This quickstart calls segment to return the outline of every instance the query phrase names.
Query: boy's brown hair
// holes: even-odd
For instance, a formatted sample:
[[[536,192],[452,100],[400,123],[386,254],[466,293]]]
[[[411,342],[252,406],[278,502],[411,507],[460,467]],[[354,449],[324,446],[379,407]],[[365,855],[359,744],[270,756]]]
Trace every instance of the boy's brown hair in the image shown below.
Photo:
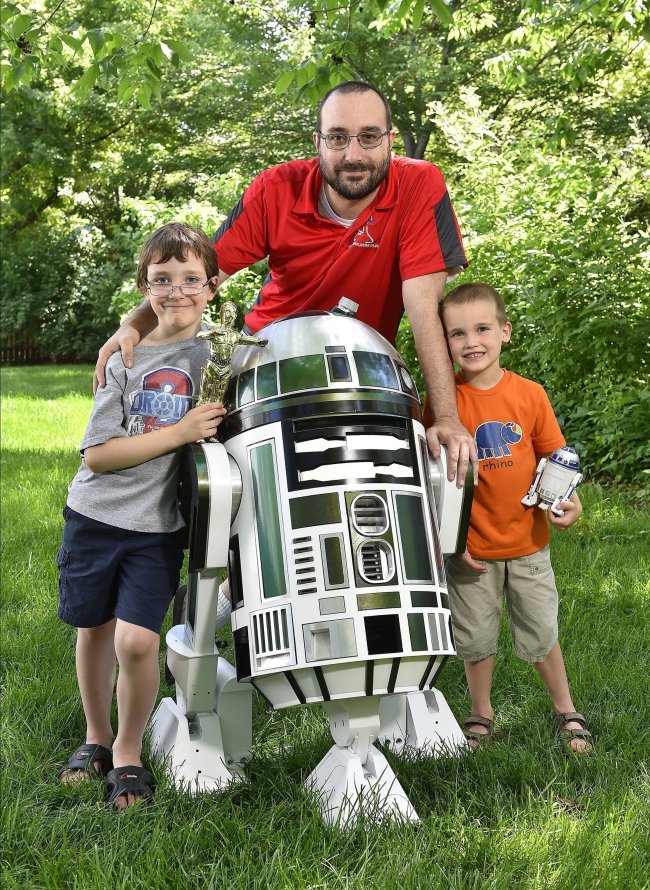
[[[495,308],[497,321],[501,325],[505,325],[508,321],[505,304],[497,290],[491,286],[480,282],[469,282],[453,288],[440,304],[440,315],[444,325],[444,309],[450,305],[463,305],[480,301],[492,302]]]
[[[141,249],[136,275],[136,285],[142,293],[146,288],[148,266],[153,263],[164,263],[173,258],[180,262],[186,262],[189,252],[194,253],[203,264],[208,281],[219,274],[217,255],[214,245],[205,232],[188,224],[173,222],[159,227],[145,242]]]

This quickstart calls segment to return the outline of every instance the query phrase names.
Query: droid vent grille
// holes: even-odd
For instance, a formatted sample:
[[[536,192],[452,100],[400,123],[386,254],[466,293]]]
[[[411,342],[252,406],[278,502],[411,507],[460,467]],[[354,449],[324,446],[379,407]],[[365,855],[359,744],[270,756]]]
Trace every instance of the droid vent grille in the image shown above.
[[[380,497],[373,495],[364,495],[356,498],[352,505],[352,516],[355,527],[361,534],[370,536],[382,534],[388,527],[388,521],[386,504]]]
[[[363,578],[370,583],[381,583],[390,580],[394,574],[394,560],[392,549],[386,541],[366,541],[359,547],[359,571]]]
[[[290,646],[287,617],[288,608],[285,606],[256,613],[251,616],[253,625],[255,652],[257,656],[276,654],[285,654],[290,652]]]
[[[302,539],[294,540],[294,545],[293,549],[294,555],[296,586],[299,594],[317,593],[317,578],[314,554],[311,539]]]

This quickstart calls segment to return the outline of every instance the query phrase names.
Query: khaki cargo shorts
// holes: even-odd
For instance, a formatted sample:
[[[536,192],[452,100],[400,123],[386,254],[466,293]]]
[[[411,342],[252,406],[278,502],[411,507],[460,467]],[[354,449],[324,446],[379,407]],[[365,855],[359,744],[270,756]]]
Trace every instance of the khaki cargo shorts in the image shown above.
[[[532,662],[544,661],[558,638],[558,594],[550,558],[549,546],[533,554],[508,560],[485,561],[489,571],[481,576],[472,572],[456,557],[450,557],[445,561],[453,626],[457,653],[464,661],[478,661],[496,653],[504,593],[508,607],[511,632],[517,657]]]

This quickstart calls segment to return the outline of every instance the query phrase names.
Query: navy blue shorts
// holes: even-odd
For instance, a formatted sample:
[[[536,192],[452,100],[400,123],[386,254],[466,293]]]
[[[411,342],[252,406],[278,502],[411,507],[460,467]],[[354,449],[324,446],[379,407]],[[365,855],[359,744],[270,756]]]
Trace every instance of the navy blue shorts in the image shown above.
[[[76,627],[95,627],[106,623],[114,617],[159,633],[169,605],[179,584],[186,528],[168,533],[148,533],[125,530],[86,517],[66,506],[63,512],[65,520],[62,545],[57,557],[59,572],[59,603],[58,616],[65,622]]]

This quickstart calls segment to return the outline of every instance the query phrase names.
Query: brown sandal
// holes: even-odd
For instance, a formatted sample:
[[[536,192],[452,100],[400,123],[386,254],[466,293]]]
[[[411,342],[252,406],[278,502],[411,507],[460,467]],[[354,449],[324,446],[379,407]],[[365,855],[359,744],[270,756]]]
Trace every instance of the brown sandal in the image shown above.
[[[580,713],[574,712],[556,714],[555,722],[555,729],[558,736],[567,750],[571,753],[584,754],[590,754],[594,749],[592,734],[587,728],[586,720]],[[571,746],[571,742],[574,738],[585,741],[585,748],[578,750],[574,750]],[[581,729],[570,729],[565,726],[569,722],[576,722],[581,725]]]
[[[470,751],[474,751],[479,747],[493,740],[494,736],[494,722],[490,719],[479,715],[471,714],[464,722],[462,730],[467,741]],[[473,731],[471,726],[484,726],[488,732],[484,733]]]

